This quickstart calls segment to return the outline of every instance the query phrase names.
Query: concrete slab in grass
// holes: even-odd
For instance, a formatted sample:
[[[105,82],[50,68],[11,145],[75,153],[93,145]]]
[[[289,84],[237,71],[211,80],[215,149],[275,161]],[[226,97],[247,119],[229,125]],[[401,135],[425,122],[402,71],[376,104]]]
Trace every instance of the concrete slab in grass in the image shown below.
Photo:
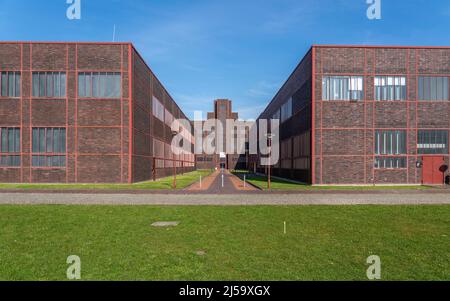
[[[156,222],[151,225],[154,227],[175,227],[179,225],[181,223],[177,221],[172,221],[174,222]]]

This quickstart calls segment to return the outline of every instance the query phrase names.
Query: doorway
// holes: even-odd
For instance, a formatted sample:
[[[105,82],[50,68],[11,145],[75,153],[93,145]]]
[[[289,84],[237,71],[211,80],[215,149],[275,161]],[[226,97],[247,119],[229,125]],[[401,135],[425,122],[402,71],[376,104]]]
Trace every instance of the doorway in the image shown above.
[[[440,185],[444,184],[445,180],[445,173],[448,168],[445,162],[445,158],[441,156],[428,156],[423,158],[423,168],[422,184],[429,185]]]

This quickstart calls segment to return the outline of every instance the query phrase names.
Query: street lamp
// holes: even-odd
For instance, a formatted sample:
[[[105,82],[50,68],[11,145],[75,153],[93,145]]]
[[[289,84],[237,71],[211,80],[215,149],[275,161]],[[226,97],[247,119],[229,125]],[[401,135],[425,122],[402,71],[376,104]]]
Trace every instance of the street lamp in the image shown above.
[[[176,175],[177,175],[176,169],[177,159],[176,161],[175,156],[177,155],[173,154],[174,158],[172,164],[173,162],[173,169],[174,173],[173,180],[173,189],[176,189],[177,187]],[[176,131],[172,131],[172,138],[173,138],[178,135],[178,132]]]
[[[273,134],[266,134],[269,150],[269,156],[268,173],[268,190],[271,190],[271,164],[272,146],[272,139],[276,136]]]

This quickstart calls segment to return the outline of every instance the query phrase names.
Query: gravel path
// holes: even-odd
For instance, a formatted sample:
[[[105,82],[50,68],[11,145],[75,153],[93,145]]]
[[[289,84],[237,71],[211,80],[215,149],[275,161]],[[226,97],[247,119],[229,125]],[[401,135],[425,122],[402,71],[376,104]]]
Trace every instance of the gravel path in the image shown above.
[[[221,205],[331,205],[356,205],[360,204],[389,205],[404,205],[409,204],[416,205],[423,204],[427,205],[440,204],[446,204],[450,205],[450,194],[446,193],[440,193],[428,194],[424,193],[404,194],[293,194],[269,194],[265,195],[259,194],[207,195],[199,194],[195,195],[189,194],[170,195],[158,194],[141,195],[131,194],[44,194],[4,193],[0,195],[0,205],[11,204],[20,204],[31,205],[35,204],[88,205]]]

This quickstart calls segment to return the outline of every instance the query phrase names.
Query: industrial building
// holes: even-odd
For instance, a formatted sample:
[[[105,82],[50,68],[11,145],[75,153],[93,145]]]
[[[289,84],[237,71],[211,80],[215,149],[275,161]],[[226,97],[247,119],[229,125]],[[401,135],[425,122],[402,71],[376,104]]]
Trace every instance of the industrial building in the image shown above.
[[[423,184],[442,184],[448,179],[450,114],[449,97],[450,47],[401,47],[379,46],[348,46],[321,45],[312,47],[261,115],[259,119],[280,119],[280,161],[272,169],[273,175],[316,185],[332,185]],[[264,166],[259,166],[259,172],[268,172]]]
[[[245,149],[241,154],[237,150],[237,128],[233,128],[233,133],[227,133],[227,128],[226,124],[227,120],[237,121],[239,119],[239,115],[237,112],[233,112],[232,105],[232,101],[227,99],[219,99],[214,101],[214,112],[207,112],[207,120],[214,120],[219,123],[223,130],[222,135],[222,149],[218,149],[219,147],[218,143],[216,143],[215,154],[206,154],[203,149],[202,155],[196,155],[196,165],[198,169],[217,169],[221,168],[230,170],[247,169],[248,165],[248,128],[245,128]],[[231,143],[230,139],[235,139],[234,144],[236,149],[232,153],[227,152],[227,145]],[[212,133],[204,130],[202,133],[203,139]],[[215,135],[219,135],[219,131],[217,131],[217,125],[211,129]]]
[[[132,183],[172,175],[175,163],[178,172],[195,170],[192,130],[180,127],[180,131],[192,144],[192,151],[177,156],[172,153],[170,145],[174,134],[170,126],[175,119],[187,119],[184,114],[133,46],[129,43],[64,43],[4,42],[0,44],[0,182],[25,183]]]

